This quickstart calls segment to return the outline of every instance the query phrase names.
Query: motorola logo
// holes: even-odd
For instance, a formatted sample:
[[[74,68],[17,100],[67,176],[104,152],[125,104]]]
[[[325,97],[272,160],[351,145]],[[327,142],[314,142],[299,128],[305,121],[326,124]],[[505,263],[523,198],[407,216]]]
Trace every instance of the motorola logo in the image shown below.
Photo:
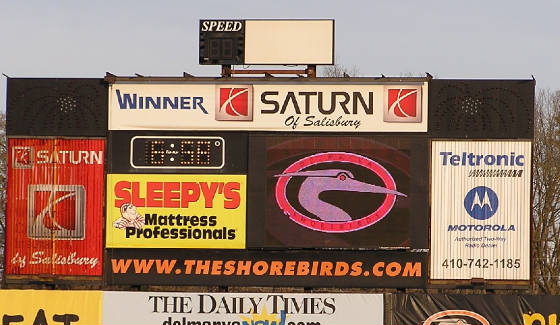
[[[484,220],[488,219],[493,216],[496,212],[498,208],[498,197],[496,193],[490,188],[485,186],[479,186],[470,190],[466,195],[464,199],[464,207],[467,213],[473,218],[479,220]]]

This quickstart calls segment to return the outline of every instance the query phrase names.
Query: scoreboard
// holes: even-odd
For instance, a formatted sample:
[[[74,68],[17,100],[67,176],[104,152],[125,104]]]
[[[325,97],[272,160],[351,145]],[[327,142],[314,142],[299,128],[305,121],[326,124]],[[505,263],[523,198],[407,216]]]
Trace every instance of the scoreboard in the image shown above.
[[[467,283],[475,278],[526,286],[530,275],[528,228],[532,129],[533,81],[493,81],[433,80],[426,78],[227,78],[112,77],[107,84],[89,80],[35,80],[9,79],[8,132],[12,173],[9,181],[8,224],[7,260],[14,262],[6,270],[8,277],[44,273],[49,263],[73,262],[65,267],[51,268],[51,276],[102,276],[105,285],[181,285],[424,288],[451,280]],[[454,158],[440,165],[441,157],[479,157],[484,164],[464,166]],[[499,157],[523,156],[523,166],[496,166]],[[84,114],[84,138],[77,141],[74,114]],[[56,260],[41,259],[41,268],[28,267],[39,247],[44,256],[56,256]],[[42,174],[27,187],[16,187],[19,175]],[[41,107],[29,87],[40,84],[46,104]],[[34,122],[47,114],[61,118],[42,128]],[[499,261],[492,271],[473,268],[485,261]],[[205,28],[246,29],[247,24],[212,25]],[[91,106],[91,97],[103,97],[102,109]],[[49,102],[49,86],[64,100]],[[472,269],[464,267],[463,256],[473,257]],[[70,172],[68,180],[56,174],[63,167]],[[493,237],[493,244],[463,245],[485,240]],[[86,234],[69,238],[56,237],[66,233]],[[69,111],[66,103],[76,101],[76,108]],[[90,97],[78,92],[97,89]],[[31,236],[39,231],[57,236]],[[25,224],[18,221],[17,215],[27,215]],[[453,257],[461,257],[461,270],[456,270],[458,263]],[[78,90],[73,83],[88,84]],[[71,240],[67,248],[58,243]]]
[[[223,138],[219,137],[212,137],[162,136],[158,137],[148,136],[136,136],[131,140],[130,161],[133,168],[162,168],[207,169],[219,169],[224,166],[225,152],[225,142]]]

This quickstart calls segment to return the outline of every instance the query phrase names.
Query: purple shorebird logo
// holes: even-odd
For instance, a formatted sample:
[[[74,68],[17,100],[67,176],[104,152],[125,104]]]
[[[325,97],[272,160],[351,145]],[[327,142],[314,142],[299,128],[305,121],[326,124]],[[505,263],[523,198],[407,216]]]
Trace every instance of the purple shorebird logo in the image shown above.
[[[291,165],[282,173],[274,176],[279,178],[276,188],[276,198],[280,207],[294,222],[313,230],[325,232],[350,232],[365,228],[377,222],[386,216],[393,206],[397,196],[407,197],[396,189],[395,181],[386,169],[376,162],[368,158],[353,153],[335,152],[317,154],[300,160]],[[319,195],[326,191],[337,191],[362,192],[382,194],[386,196],[380,207],[372,213],[362,218],[354,220],[346,211],[339,207],[320,199]],[[382,179],[385,186],[379,186],[367,183],[356,179],[350,171],[343,169],[330,169],[302,170],[325,162],[336,162],[356,164],[371,170]],[[310,217],[296,210],[288,201],[286,194],[287,183],[294,177],[305,178],[299,188],[297,197],[300,205],[309,212],[315,215],[319,220]]]

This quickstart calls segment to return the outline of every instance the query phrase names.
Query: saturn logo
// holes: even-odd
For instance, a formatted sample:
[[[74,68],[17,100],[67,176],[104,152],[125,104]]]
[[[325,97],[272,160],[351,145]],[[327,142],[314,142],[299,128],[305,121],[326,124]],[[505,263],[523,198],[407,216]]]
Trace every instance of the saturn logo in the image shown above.
[[[476,313],[471,311],[461,310],[445,310],[437,313],[429,317],[422,325],[490,325],[489,321],[482,316]]]
[[[421,100],[421,87],[400,88],[391,86],[392,87],[387,87],[385,96],[384,117],[384,122],[420,123],[422,121]]]
[[[27,234],[28,238],[50,240],[54,234],[58,239],[84,239],[85,233],[85,189],[83,185],[64,185],[42,184],[28,184],[27,201]]]
[[[219,99],[215,117],[217,121],[252,121],[253,117],[252,106],[252,86],[238,86],[218,86],[217,91],[217,96]]]
[[[285,169],[282,174],[275,175],[278,179],[275,190],[276,201],[285,214],[289,216],[291,220],[304,227],[317,231],[331,233],[343,233],[355,231],[368,227],[383,219],[392,209],[398,196],[406,197],[406,195],[397,191],[395,181],[389,172],[380,164],[366,157],[354,153],[336,152],[325,152],[306,157],[295,162]],[[378,208],[364,216],[354,216],[335,204],[322,199],[327,192],[358,192],[385,196]],[[368,179],[361,179],[352,173],[352,169],[365,169],[377,179],[381,180],[381,184],[375,185]],[[296,203],[287,196],[288,188],[293,188],[292,183],[296,184],[297,198]]]
[[[12,149],[12,168],[32,168],[34,163],[34,148],[25,146],[13,146]]]

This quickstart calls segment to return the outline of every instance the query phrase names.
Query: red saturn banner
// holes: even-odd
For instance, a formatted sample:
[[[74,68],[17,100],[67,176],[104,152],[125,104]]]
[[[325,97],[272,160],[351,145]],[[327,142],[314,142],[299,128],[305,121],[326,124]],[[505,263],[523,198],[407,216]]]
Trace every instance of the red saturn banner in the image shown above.
[[[6,274],[19,275],[83,275],[100,276],[102,269],[102,230],[104,191],[104,155],[105,141],[101,139],[9,139],[7,206],[6,259]]]

